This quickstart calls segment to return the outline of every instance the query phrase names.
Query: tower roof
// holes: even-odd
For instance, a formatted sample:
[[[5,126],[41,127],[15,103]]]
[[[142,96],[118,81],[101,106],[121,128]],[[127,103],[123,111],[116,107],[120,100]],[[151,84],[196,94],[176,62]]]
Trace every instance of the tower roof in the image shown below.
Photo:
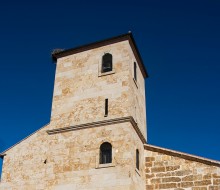
[[[147,71],[144,65],[143,61],[139,52],[137,46],[133,37],[132,33],[129,32],[129,33],[124,34],[114,37],[91,43],[73,48],[65,50],[57,51],[53,52],[52,55],[53,60],[55,61],[60,58],[70,55],[78,53],[103,46],[112,44],[128,40],[134,54],[141,71],[145,79],[146,78],[148,77]]]

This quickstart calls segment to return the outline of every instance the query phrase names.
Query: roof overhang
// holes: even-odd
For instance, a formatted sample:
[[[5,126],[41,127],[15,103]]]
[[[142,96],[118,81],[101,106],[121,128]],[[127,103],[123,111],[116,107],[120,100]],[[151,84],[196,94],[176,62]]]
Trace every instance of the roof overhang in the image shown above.
[[[52,59],[55,61],[60,58],[74,54],[100,47],[116,43],[128,40],[134,54],[140,69],[145,79],[146,78],[148,77],[147,71],[144,65],[143,61],[139,52],[137,46],[133,37],[132,33],[128,33],[126,34],[125,34],[110,38],[104,40],[98,41],[88,44],[65,50],[57,52],[52,53]]]
[[[208,165],[220,167],[220,161],[216,161],[216,160],[209,159],[202,157],[190,154],[181,152],[180,151],[170,150],[172,149],[163,148],[161,147],[148,144],[145,144],[144,147],[145,150],[154,151],[152,152],[157,152],[171,156],[177,157],[188,160],[202,163]]]
[[[0,158],[2,158],[3,159],[6,154],[0,154]]]
[[[45,125],[39,129],[28,136],[18,142],[4,151],[0,153],[0,158],[4,158],[5,155],[6,157],[6,152],[16,146],[30,137],[36,133],[50,124],[51,123],[49,123]]]

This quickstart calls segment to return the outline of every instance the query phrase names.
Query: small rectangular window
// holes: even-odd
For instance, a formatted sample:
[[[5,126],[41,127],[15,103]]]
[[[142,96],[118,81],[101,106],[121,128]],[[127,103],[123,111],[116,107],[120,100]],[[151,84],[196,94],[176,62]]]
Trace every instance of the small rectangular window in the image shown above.
[[[139,151],[140,150],[136,149],[136,167],[139,171]]]
[[[134,63],[134,78],[136,82],[137,80],[137,66],[135,61]]]
[[[108,99],[105,99],[105,115],[103,116],[107,117],[108,115]]]

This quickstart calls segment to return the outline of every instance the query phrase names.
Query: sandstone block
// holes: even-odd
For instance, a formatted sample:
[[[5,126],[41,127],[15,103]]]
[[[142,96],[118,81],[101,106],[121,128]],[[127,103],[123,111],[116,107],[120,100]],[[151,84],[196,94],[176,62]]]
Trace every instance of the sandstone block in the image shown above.
[[[168,182],[180,182],[181,180],[181,178],[177,177],[169,177],[167,178],[163,178],[162,181],[163,183]]]
[[[186,188],[195,186],[194,185],[194,183],[192,182],[182,182],[181,185],[181,187]]]
[[[199,186],[210,185],[211,184],[211,180],[204,180],[200,181],[196,181],[194,182],[195,186]]]
[[[159,189],[166,189],[173,188],[177,188],[177,184],[175,183],[166,183],[162,184],[159,184]]]
[[[159,172],[165,172],[165,167],[152,167],[151,170],[151,172],[156,172],[154,173]]]
[[[220,185],[220,179],[213,179],[213,184],[216,185]]]
[[[180,166],[167,166],[166,169],[166,171],[174,171],[180,169]]]

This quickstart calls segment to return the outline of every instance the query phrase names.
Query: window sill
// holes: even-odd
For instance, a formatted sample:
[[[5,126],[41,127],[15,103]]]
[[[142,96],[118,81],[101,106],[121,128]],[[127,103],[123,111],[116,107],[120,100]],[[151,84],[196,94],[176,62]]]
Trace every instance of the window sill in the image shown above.
[[[106,163],[108,164],[98,164],[98,167],[97,165],[96,169],[107,168],[111,167],[115,167],[115,164],[111,163]]]
[[[101,73],[102,72],[99,73],[99,77],[113,74],[116,72],[114,70],[112,71]]]
[[[137,82],[133,77],[133,80],[137,88],[138,88]]]
[[[140,173],[140,172],[136,167],[135,169],[136,173],[140,176],[141,176]]]

